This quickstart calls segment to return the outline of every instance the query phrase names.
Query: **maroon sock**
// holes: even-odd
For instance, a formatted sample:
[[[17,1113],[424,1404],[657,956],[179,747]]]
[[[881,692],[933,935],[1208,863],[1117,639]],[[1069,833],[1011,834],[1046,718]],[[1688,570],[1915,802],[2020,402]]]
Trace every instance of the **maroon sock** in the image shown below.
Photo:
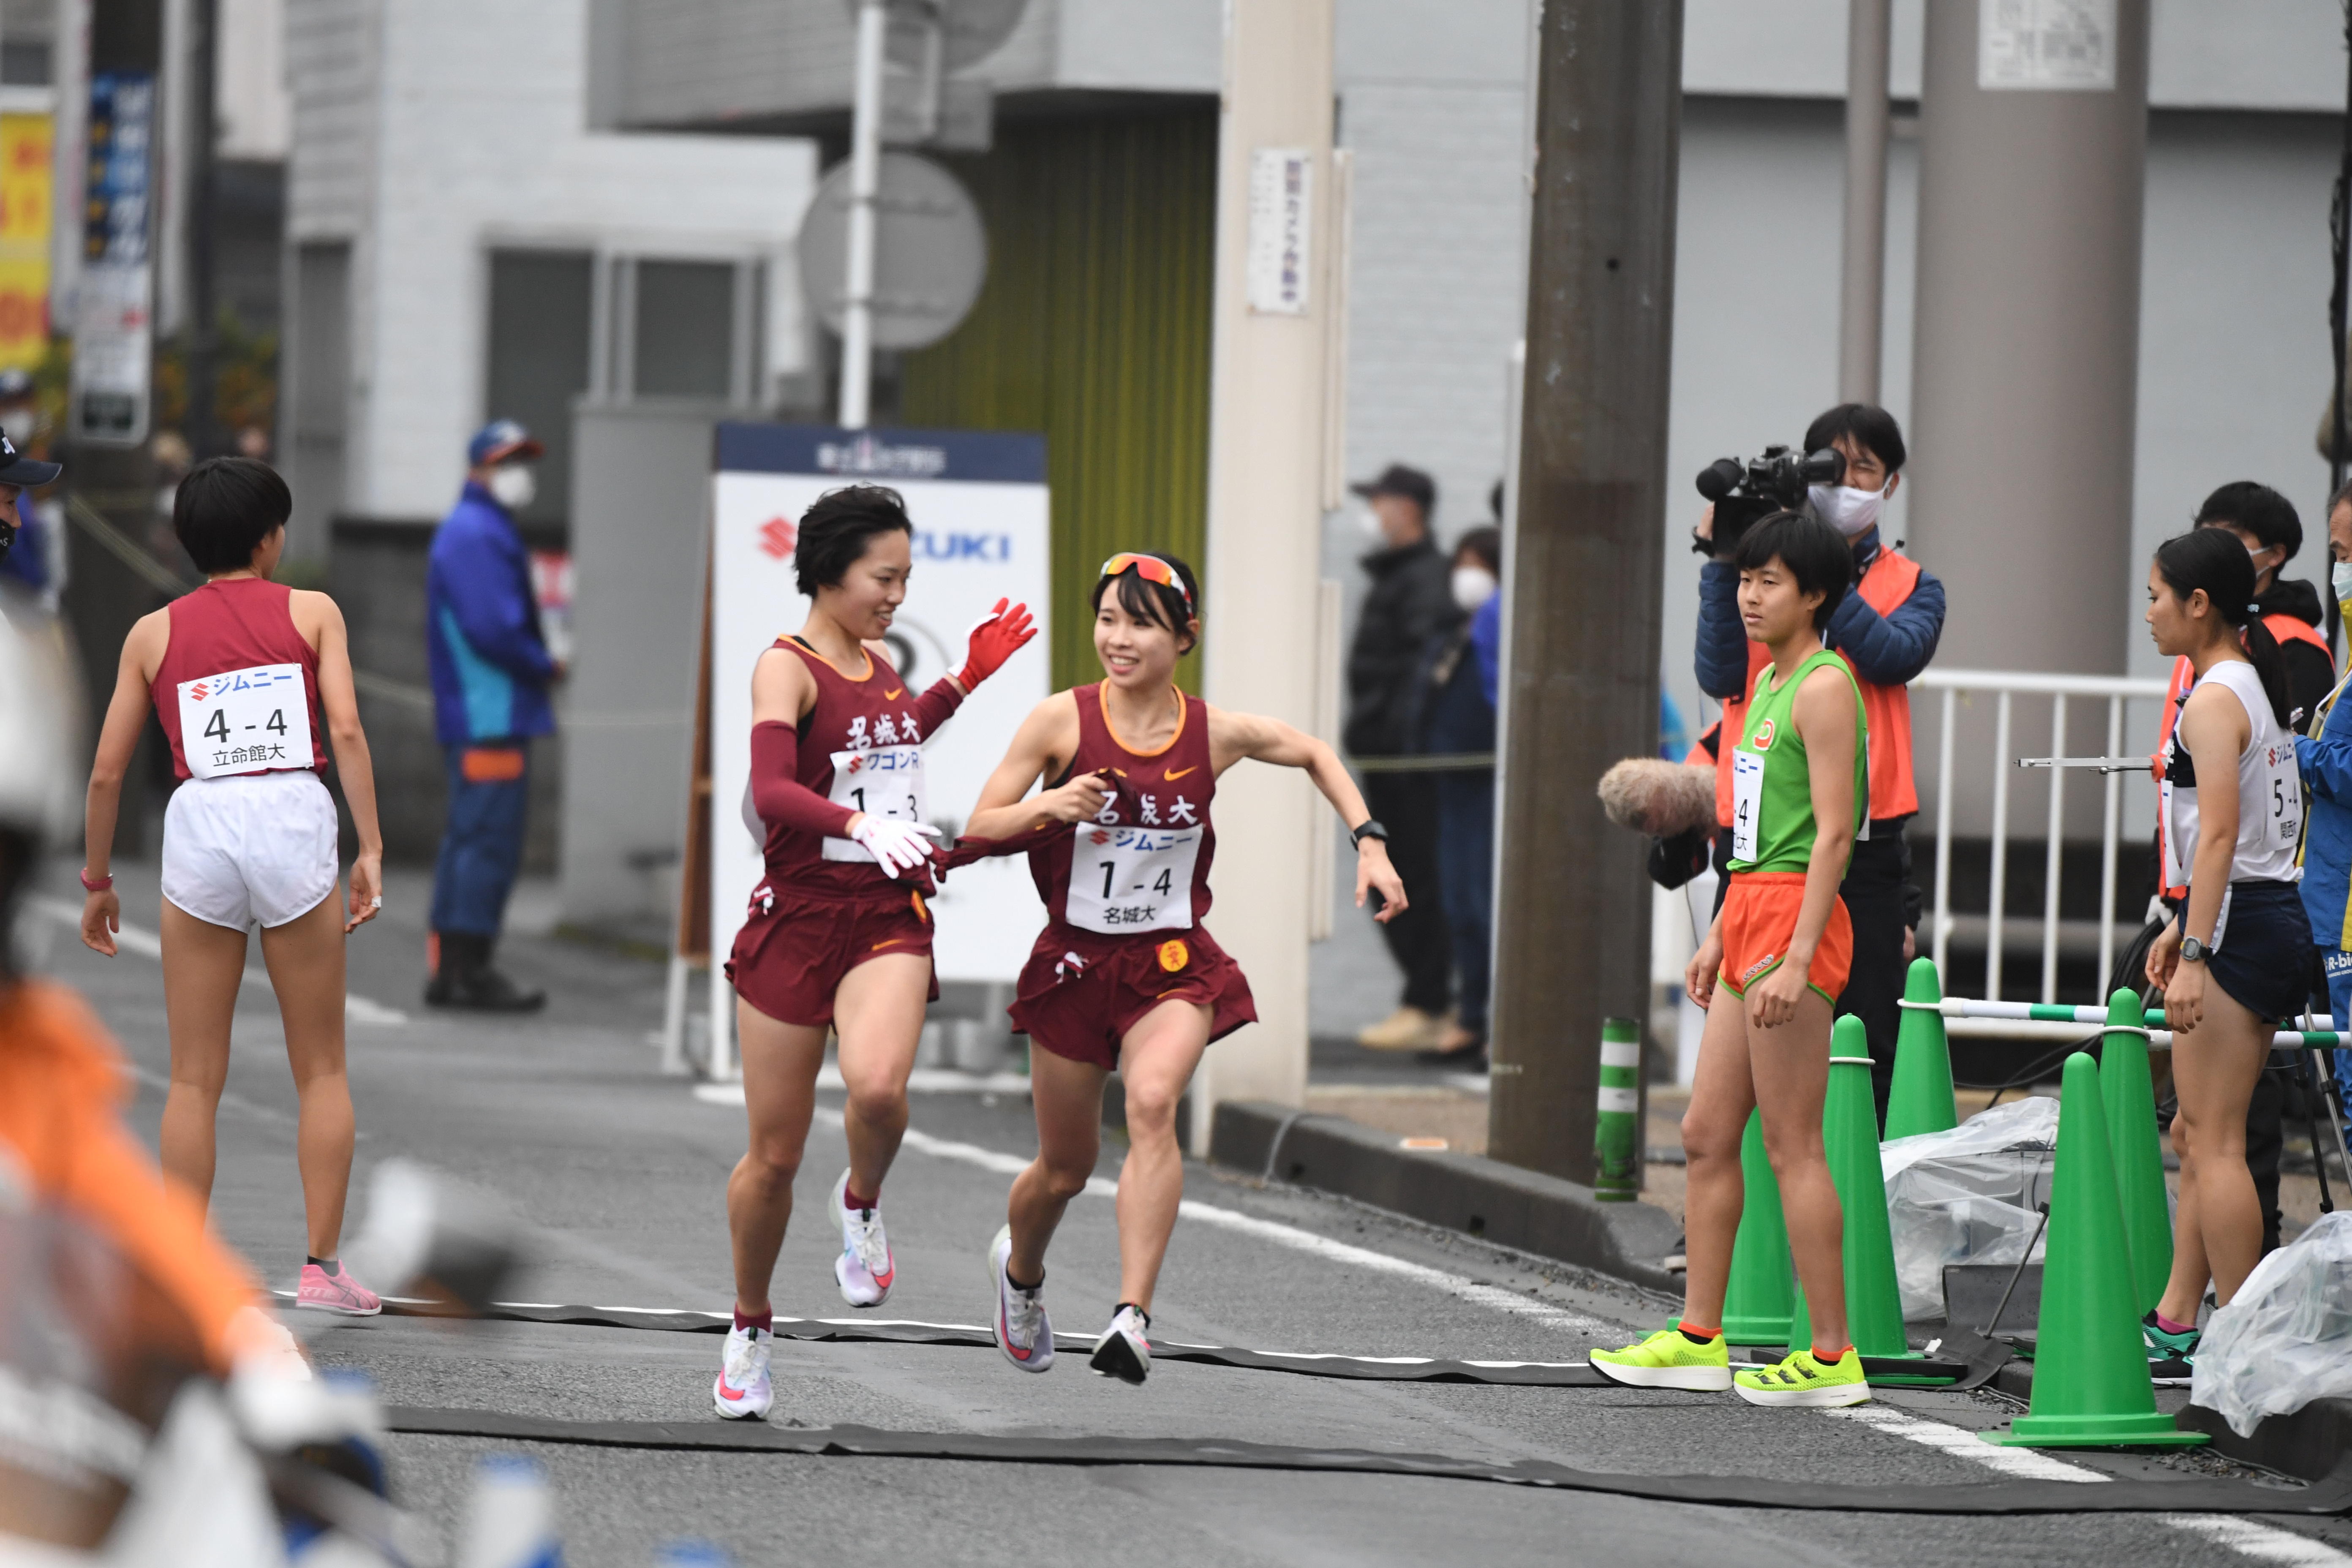
[[[877,1202],[873,1199],[857,1194],[845,1185],[843,1202],[845,1209],[851,1211],[870,1211],[878,1207]]]
[[[735,1309],[733,1325],[737,1332],[754,1329],[772,1332],[772,1309],[762,1311],[755,1315],[744,1313],[740,1308]]]

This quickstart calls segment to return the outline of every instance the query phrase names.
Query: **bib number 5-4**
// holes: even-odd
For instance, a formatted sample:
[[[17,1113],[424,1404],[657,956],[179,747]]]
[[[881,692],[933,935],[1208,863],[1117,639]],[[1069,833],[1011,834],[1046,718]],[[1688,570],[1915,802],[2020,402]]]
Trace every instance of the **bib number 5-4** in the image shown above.
[[[183,753],[194,778],[204,779],[312,766],[314,756],[309,695],[301,665],[289,663],[233,670],[178,684],[177,690]]]
[[[896,745],[832,753],[834,778],[829,798],[833,804],[856,812],[913,825],[925,821],[927,801],[921,747],[910,745]],[[822,858],[826,860],[875,862],[875,856],[863,846],[846,838],[828,837],[823,840]]]

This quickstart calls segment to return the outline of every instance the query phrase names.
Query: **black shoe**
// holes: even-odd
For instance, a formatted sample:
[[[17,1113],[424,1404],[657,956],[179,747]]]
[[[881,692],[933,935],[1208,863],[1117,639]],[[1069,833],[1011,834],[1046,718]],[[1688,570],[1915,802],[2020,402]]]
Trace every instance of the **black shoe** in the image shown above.
[[[428,1005],[453,1009],[500,1013],[532,1013],[543,1007],[547,999],[544,991],[524,989],[490,964],[495,939],[467,933],[441,933],[439,943],[441,965],[425,992]]]

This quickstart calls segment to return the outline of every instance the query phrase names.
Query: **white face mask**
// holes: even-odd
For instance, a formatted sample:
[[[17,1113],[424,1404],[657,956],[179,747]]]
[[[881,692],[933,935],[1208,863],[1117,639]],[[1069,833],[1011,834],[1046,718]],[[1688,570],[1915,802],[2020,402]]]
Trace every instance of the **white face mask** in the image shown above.
[[[1356,523],[1360,532],[1370,541],[1377,543],[1385,542],[1385,537],[1379,515],[1368,507],[1357,509],[1354,514]]]
[[[1814,513],[1850,539],[1859,535],[1878,524],[1886,489],[1870,490],[1843,486],[1815,486],[1809,487],[1809,501]]]
[[[2352,601],[2352,562],[2338,562],[2331,567],[2331,584],[2339,603]]]
[[[529,507],[536,496],[535,472],[532,467],[523,464],[505,464],[492,469],[487,487],[494,498],[509,511],[519,511]]]
[[[1453,599],[1465,613],[1474,613],[1496,593],[1498,585],[1496,576],[1483,566],[1465,564],[1453,568],[1450,580]]]

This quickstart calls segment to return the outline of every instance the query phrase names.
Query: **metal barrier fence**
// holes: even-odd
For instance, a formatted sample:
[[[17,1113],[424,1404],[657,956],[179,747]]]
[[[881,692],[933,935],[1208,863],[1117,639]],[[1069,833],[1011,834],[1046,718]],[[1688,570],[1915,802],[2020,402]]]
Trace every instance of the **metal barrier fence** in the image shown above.
[[[2016,772],[2012,743],[2012,702],[2016,696],[2046,696],[2052,700],[2051,753],[2066,753],[2070,699],[2106,703],[2105,752],[2115,756],[2125,748],[2125,704],[2133,700],[2162,700],[2166,684],[2160,680],[2008,671],[1929,668],[1912,683],[1915,692],[1941,692],[1936,785],[1936,869],[1930,951],[1940,973],[1947,973],[1949,941],[1958,920],[1950,906],[1957,710],[1963,697],[1984,694],[1993,698],[1995,737],[1991,753],[1990,881],[1987,911],[1986,995],[1999,997],[2002,982],[2011,784]],[[2041,1000],[2055,1003],[2060,939],[2059,910],[2066,772],[2054,769],[2050,773],[2040,982]],[[2116,883],[2121,832],[2121,774],[2110,771],[2104,778],[2098,963],[2102,978],[2112,971],[2115,956]]]

